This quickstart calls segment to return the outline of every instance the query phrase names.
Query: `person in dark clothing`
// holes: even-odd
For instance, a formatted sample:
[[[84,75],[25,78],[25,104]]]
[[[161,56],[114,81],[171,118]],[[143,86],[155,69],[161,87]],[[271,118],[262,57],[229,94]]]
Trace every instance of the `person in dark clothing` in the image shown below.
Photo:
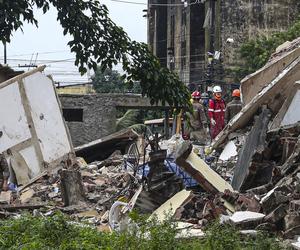
[[[232,101],[228,103],[226,108],[225,115],[225,124],[229,124],[228,123],[235,115],[241,111],[242,107],[242,103],[240,99],[240,91],[239,89],[235,89],[232,93],[232,97],[233,97]]]
[[[192,100],[193,112],[192,114],[188,113],[189,121],[189,131],[190,139],[196,141],[200,142],[204,144],[207,144],[210,140],[208,125],[208,121],[204,107],[199,101],[200,101],[201,96],[200,92],[196,91],[195,90],[192,94]]]

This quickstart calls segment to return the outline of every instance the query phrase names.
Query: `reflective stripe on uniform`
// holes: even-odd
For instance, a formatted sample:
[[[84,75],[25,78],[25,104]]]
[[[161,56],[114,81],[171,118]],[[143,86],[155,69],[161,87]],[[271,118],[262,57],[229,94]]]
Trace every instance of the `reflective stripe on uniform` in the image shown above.
[[[208,111],[219,113],[220,112],[225,112],[227,110],[220,110],[222,109],[217,110],[213,110],[209,109]]]

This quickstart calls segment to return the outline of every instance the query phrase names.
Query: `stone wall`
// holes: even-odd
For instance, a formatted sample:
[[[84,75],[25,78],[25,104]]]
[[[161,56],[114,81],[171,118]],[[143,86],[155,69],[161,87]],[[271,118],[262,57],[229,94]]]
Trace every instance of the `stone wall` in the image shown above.
[[[79,111],[76,120],[78,120],[82,109],[82,121],[68,121],[67,121],[65,113],[65,119],[70,132],[73,144],[75,147],[101,138],[110,134],[116,132],[117,107],[128,108],[149,109],[158,108],[162,108],[158,106],[156,107],[151,106],[149,101],[147,98],[143,98],[139,95],[125,94],[127,95],[119,94],[95,94],[81,95],[61,94],[59,97],[63,111],[71,110]]]
[[[221,40],[222,45],[221,49],[224,54],[224,61],[226,66],[229,67],[235,66],[239,61],[239,55],[238,51],[242,43],[249,39],[254,38],[262,34],[267,35],[276,31],[283,31],[293,24],[299,15],[300,11],[300,0],[221,0]],[[234,38],[234,43],[232,44],[226,43],[227,38]]]
[[[116,109],[113,100],[107,96],[93,95],[68,95],[59,95],[63,110],[66,109],[83,109],[83,118],[82,122],[78,121],[66,121],[71,135],[72,141],[74,146],[78,146],[102,137],[114,132],[115,132],[116,116]]]

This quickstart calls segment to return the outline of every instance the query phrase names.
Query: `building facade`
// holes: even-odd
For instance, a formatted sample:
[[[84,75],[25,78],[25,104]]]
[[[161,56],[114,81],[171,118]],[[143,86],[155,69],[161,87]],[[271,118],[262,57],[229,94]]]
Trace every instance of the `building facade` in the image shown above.
[[[178,74],[181,80],[192,89],[194,85],[199,85],[199,90],[204,90],[206,85],[214,83],[225,84],[231,80],[230,76],[226,75],[227,70],[235,67],[241,62],[239,58],[239,49],[242,43],[250,38],[254,38],[261,34],[267,35],[275,31],[282,31],[288,28],[297,19],[300,12],[300,1],[296,0],[179,0],[148,0],[148,43],[153,52],[160,60],[162,64]],[[211,62],[212,57],[216,59]]]
[[[63,116],[69,129],[73,145],[76,147],[93,141],[116,132],[117,112],[117,108],[128,109],[152,109],[167,110],[170,108],[163,106],[152,106],[149,99],[135,94],[98,94],[59,94],[59,98],[61,103]]]

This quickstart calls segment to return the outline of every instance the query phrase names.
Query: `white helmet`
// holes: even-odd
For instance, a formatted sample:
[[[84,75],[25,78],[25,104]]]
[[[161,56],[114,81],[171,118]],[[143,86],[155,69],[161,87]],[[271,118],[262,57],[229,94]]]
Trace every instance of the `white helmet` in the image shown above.
[[[213,93],[221,93],[222,91],[221,87],[219,86],[214,86],[213,89]]]

